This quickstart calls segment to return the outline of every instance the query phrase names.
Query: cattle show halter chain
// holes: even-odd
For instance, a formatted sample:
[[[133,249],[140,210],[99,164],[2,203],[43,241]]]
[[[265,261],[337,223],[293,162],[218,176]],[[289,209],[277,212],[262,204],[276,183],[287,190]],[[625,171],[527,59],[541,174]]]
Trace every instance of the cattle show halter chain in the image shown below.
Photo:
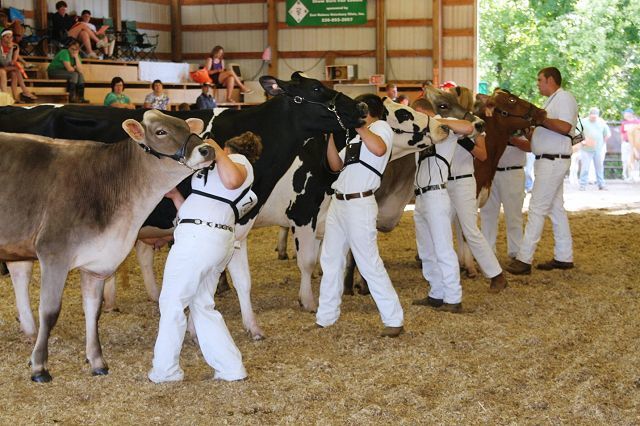
[[[170,158],[176,161],[180,164],[186,167],[195,172],[197,170],[193,168],[186,164],[185,160],[186,152],[186,148],[189,142],[193,138],[197,138],[200,142],[196,146],[203,144],[204,140],[197,134],[191,133],[186,139],[183,145],[173,154],[167,154],[159,152],[155,150],[147,145],[143,143],[138,143],[144,150],[146,152],[154,156],[159,159],[162,157]]]
[[[346,141],[348,144],[349,138],[349,130],[344,124],[339,115],[337,111],[336,104],[337,97],[339,96],[340,92],[336,92],[332,99],[327,102],[326,104],[321,102],[311,101],[303,97],[298,95],[292,96],[285,92],[285,94],[293,99],[294,103],[298,104],[302,104],[304,102],[324,107],[328,110],[334,114],[340,126],[346,133]]]

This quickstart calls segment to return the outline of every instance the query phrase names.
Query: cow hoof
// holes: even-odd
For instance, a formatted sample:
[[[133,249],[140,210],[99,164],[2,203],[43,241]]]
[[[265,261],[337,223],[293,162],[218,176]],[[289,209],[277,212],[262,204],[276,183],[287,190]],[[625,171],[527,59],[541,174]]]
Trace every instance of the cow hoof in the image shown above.
[[[103,376],[108,375],[108,371],[109,371],[108,367],[104,367],[102,368],[97,368],[92,370],[92,376]]]
[[[104,307],[103,310],[104,313],[109,313],[114,312],[119,313],[120,311],[121,310],[117,307]]]
[[[280,255],[279,253],[278,258],[278,260],[288,260],[289,258],[288,254]]]
[[[252,334],[251,337],[253,341],[258,341],[265,340],[266,337],[260,332],[261,333]]]
[[[32,381],[38,383],[47,383],[52,381],[52,377],[46,369],[42,372],[37,374],[32,375],[31,378]]]

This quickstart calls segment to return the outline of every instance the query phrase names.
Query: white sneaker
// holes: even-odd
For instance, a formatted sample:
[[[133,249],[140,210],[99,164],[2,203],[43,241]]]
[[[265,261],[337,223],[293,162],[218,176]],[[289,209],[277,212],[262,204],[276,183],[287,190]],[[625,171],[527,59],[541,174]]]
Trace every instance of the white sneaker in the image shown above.
[[[88,54],[87,57],[93,59],[99,59],[98,55],[94,52],[92,52]]]
[[[100,49],[106,48],[109,46],[109,42],[107,38],[102,38],[104,39],[100,39],[96,44],[96,47]]]

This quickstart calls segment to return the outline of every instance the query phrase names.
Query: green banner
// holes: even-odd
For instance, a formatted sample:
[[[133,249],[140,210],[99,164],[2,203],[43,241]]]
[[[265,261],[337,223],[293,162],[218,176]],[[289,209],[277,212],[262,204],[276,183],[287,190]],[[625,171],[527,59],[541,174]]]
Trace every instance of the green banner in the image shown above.
[[[286,18],[287,25],[292,26],[314,26],[337,25],[353,25],[366,24],[367,20],[367,8],[366,0],[287,0],[286,5],[287,9]]]

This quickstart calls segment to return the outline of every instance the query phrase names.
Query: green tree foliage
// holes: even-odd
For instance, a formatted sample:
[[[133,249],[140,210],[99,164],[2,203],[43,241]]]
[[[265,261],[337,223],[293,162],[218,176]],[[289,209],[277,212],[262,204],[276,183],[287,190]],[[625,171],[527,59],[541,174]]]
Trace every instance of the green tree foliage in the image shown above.
[[[640,112],[640,0],[481,0],[480,5],[480,42],[479,46],[480,80],[488,82],[490,88],[503,87],[524,98],[541,105],[543,99],[539,94],[535,83],[537,70],[549,66],[556,66],[563,74],[563,86],[571,91],[577,99],[582,115],[592,106],[598,106],[607,120],[620,120],[621,111],[629,106]]]

